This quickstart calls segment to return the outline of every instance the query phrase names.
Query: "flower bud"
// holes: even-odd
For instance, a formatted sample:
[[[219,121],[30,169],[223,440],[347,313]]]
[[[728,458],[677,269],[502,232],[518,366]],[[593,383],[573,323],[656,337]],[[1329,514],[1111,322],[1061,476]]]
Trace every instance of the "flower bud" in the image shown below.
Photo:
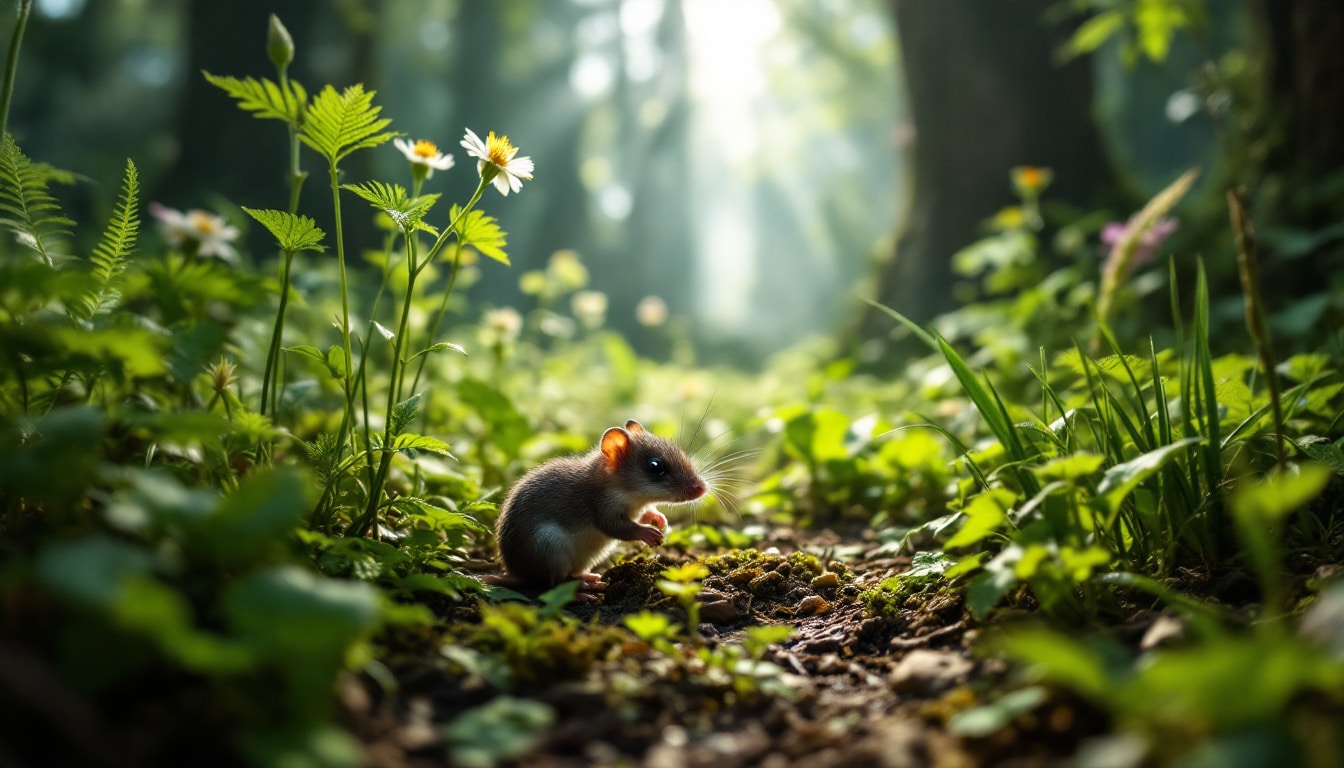
[[[294,60],[295,48],[291,35],[277,16],[272,14],[269,21],[267,40],[267,51],[270,59],[281,72]]]

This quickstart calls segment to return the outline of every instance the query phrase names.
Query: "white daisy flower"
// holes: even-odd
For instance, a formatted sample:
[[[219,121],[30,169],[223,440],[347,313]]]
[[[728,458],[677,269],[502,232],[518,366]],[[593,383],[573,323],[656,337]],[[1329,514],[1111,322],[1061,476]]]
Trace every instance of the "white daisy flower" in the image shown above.
[[[484,142],[471,130],[466,128],[466,133],[461,143],[469,155],[478,158],[478,173],[484,179],[491,181],[501,194],[507,196],[510,191],[517,192],[521,191],[522,181],[533,179],[534,164],[530,157],[515,157],[519,149],[511,145],[507,136],[498,136],[491,130]]]
[[[455,162],[453,156],[439,152],[435,144],[424,139],[413,142],[397,137],[393,142],[395,147],[400,151],[412,165],[415,172],[423,174],[425,179],[431,178],[434,170],[446,170],[452,168]]]
[[[159,221],[160,231],[169,246],[174,249],[191,249],[198,256],[213,256],[227,262],[236,262],[237,254],[231,243],[240,235],[238,228],[227,224],[223,217],[200,209],[193,209],[183,212],[152,202],[148,207],[150,213]]]

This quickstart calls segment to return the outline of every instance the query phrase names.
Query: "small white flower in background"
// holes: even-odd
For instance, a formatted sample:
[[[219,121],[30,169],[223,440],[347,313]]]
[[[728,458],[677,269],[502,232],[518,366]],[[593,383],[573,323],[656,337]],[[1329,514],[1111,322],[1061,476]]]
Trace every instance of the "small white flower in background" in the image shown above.
[[[510,191],[517,192],[521,190],[523,180],[533,179],[534,164],[530,157],[515,157],[519,149],[511,145],[507,136],[497,136],[492,130],[483,142],[471,129],[467,129],[461,144],[470,156],[478,158],[478,173],[482,178],[492,182],[497,190],[506,197]]]
[[[426,140],[418,140],[413,143],[400,137],[393,141],[395,147],[400,151],[412,165],[414,173],[422,174],[425,179],[431,178],[434,170],[447,170],[454,166],[455,161],[452,156],[440,152],[435,144]]]
[[[502,343],[507,343],[516,339],[521,332],[523,320],[520,314],[512,307],[502,307],[486,311],[483,315],[482,325]]]
[[[587,328],[591,329],[599,327],[603,324],[608,306],[608,298],[604,293],[596,291],[580,291],[571,298],[573,312],[577,319]]]
[[[664,300],[654,294],[643,298],[638,304],[635,311],[637,322],[646,327],[659,327],[666,322],[668,315],[668,308]]]
[[[200,209],[192,209],[184,212],[151,202],[147,209],[159,222],[160,232],[170,247],[177,250],[194,249],[194,253],[200,256],[212,256],[227,262],[236,262],[237,254],[231,243],[239,236],[239,229],[228,224],[223,217]]]

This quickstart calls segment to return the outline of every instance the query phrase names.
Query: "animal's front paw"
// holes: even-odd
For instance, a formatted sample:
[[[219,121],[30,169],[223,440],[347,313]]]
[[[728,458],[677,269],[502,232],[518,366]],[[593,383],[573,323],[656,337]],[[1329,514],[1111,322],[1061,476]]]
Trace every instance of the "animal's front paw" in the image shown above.
[[[650,546],[656,546],[661,545],[664,539],[664,533],[660,529],[648,526],[641,526],[638,535],[638,540],[642,541]]]
[[[665,532],[668,527],[668,520],[662,513],[654,509],[646,509],[635,522],[653,526]]]

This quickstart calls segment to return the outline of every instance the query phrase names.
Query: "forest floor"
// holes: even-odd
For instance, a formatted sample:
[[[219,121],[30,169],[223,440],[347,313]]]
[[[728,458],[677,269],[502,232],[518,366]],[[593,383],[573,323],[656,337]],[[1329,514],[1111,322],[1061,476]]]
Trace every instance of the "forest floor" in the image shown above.
[[[603,647],[590,638],[646,609],[684,620],[682,607],[654,586],[661,570],[691,558],[672,555],[638,556],[606,571],[608,587],[600,602],[567,606],[573,634],[551,633],[559,647],[547,649],[540,628],[519,630],[534,641],[498,644],[498,635],[482,629],[482,606],[453,606],[449,625],[460,629],[462,645],[491,646],[514,667],[514,698],[546,704],[553,713],[529,751],[502,763],[541,766],[640,765],[673,768],[684,766],[909,766],[1042,765],[1073,755],[1082,740],[1108,730],[1104,715],[1067,694],[1053,691],[1005,720],[951,734],[947,726],[952,715],[995,700],[1015,687],[1004,662],[976,656],[977,637],[1030,617],[1029,606],[1001,609],[988,624],[973,622],[959,593],[932,591],[910,595],[873,617],[866,610],[860,592],[910,568],[909,557],[893,557],[876,541],[846,546],[844,563],[792,553],[835,551],[843,539],[832,531],[780,531],[758,548],[697,558],[711,567],[700,595],[699,642],[677,637],[680,656],[656,653],[627,633],[615,645]],[[428,647],[412,642],[400,653],[388,654],[388,668],[397,683],[349,680],[343,696],[347,724],[364,741],[371,763],[381,766],[440,766],[452,752],[443,726],[492,697],[480,677]],[[764,667],[752,667],[742,651],[746,628],[770,624],[792,626],[793,636],[763,653]],[[511,726],[526,727],[505,712],[494,722],[480,722],[468,739],[509,738]],[[1142,634],[1152,616],[1136,613],[1133,635]]]

